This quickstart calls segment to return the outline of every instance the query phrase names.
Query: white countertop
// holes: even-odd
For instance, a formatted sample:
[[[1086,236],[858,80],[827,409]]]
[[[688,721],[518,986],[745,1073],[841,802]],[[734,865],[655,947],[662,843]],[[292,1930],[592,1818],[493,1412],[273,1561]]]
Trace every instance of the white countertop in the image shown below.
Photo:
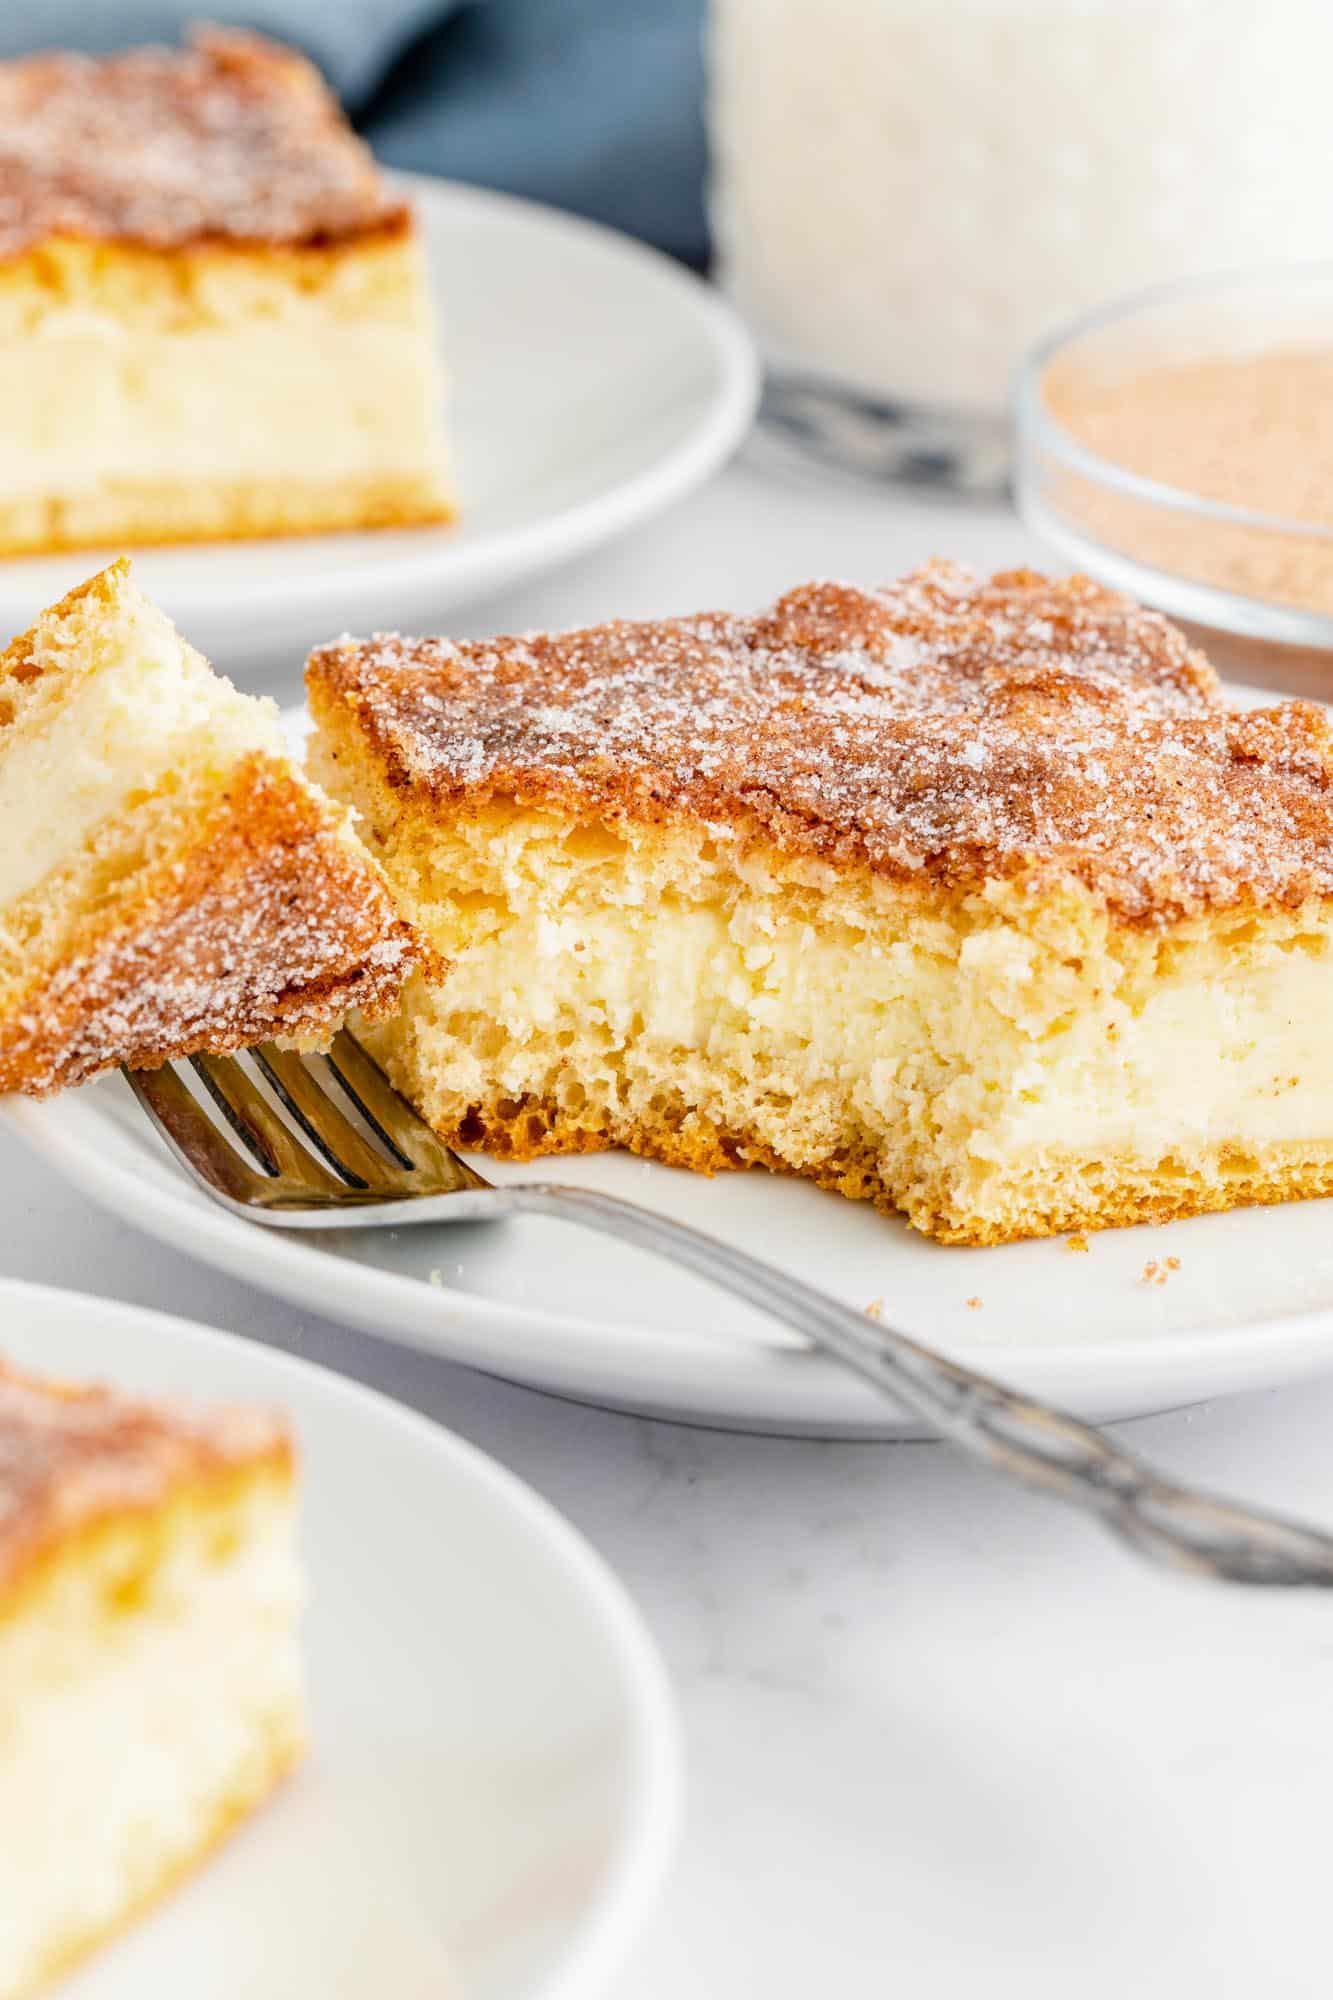
[[[971,1470],[940,1446],[812,1443],[694,1431],[571,1406],[334,1328],[194,1265],[92,1209],[7,1134],[0,1134],[3,1273],[153,1305],[302,1352],[416,1404],[520,1472],[585,1531],[635,1593],[663,1648],[683,1707],[691,1772],[687,1836],[668,1896],[616,1987],[614,2000],[873,2000],[988,1995],[1045,2000],[1273,2000],[1329,1994],[1326,1803],[1333,1798],[1333,1602],[1224,1591],[1155,1575],[1063,1510]],[[659,523],[556,577],[476,607],[454,629],[471,632],[724,605],[747,606],[812,573],[874,581],[939,551],[992,567],[1042,559],[1014,520],[740,466]],[[1209,1405],[1127,1427],[1136,1446],[1187,1478],[1333,1524],[1333,1381]]]

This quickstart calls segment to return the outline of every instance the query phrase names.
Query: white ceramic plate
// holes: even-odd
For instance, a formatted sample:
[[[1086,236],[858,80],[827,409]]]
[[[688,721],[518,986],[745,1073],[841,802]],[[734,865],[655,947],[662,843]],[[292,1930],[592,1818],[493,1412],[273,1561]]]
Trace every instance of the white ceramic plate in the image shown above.
[[[492,1373],[582,1400],[711,1424],[812,1434],[891,1436],[910,1428],[856,1377],[800,1347],[764,1318],[657,1260],[569,1225],[540,1220],[304,1235],[260,1229],[227,1214],[193,1187],[146,1124],[121,1079],[113,1077],[41,1104],[6,1100],[10,1122],[85,1192],[140,1229],[274,1294],[377,1335],[425,1347]],[[1320,1201],[1092,1235],[1085,1255],[1058,1239],[985,1251],[940,1247],[862,1205],[759,1171],[707,1180],[618,1154],[513,1167],[477,1161],[493,1179],[541,1175],[624,1193],[765,1256],[861,1307],[882,1299],[884,1316],[1009,1380],[1094,1418],[1123,1417],[1333,1368],[1333,1213]],[[1142,1281],[1151,1261],[1167,1281]]]
[[[345,630],[422,629],[459,602],[559,563],[622,532],[692,489],[722,463],[750,425],[757,393],[757,368],[750,339],[719,294],[672,261],[618,234],[538,205],[427,177],[400,177],[423,222],[451,387],[450,426],[463,519],[452,527],[141,551],[135,558],[139,579],[195,643],[228,672],[294,670],[312,644]],[[0,562],[0,635],[18,630],[107,556],[82,551],[36,560]]]
[[[676,1831],[679,1759],[673,1707],[656,1654],[618,1584],[577,1534],[513,1476],[433,1423],[351,1382],[267,1348],[151,1312],[30,1285],[0,1283],[0,1347],[35,1369],[149,1391],[282,1406],[297,1425],[304,1463],[304,1544],[312,1598],[305,1629],[314,1740],[309,1760],[262,1813],[179,1893],[96,1958],[64,1989],[71,2000],[133,2000],[177,1994],[196,2000],[292,2000],[296,1994],[353,2000],[582,2000],[602,1990],[659,1883]]]

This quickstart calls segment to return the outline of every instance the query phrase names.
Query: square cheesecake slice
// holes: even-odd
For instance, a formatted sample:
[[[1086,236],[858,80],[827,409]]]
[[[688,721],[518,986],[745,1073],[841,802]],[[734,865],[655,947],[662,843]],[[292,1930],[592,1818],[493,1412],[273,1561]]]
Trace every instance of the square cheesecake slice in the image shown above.
[[[292,1442],[279,1418],[238,1410],[199,1414],[94,1388],[37,1380],[0,1363],[0,2000],[17,2000],[40,1989],[172,1888],[270,1794],[302,1754],[305,1730],[297,1626],[302,1594],[295,1540],[295,1474]]]
[[[253,35],[209,28],[180,50],[144,48],[100,59],[51,51],[0,65],[0,555],[81,546],[275,535],[446,520],[453,510],[441,450],[438,372],[424,270],[410,210],[388,188],[316,72],[297,54]]]
[[[936,564],[888,589],[810,584],[755,619],[716,615],[481,643],[385,638],[324,648],[309,663],[315,773],[351,805],[400,902],[450,965],[410,980],[402,1012],[369,1032],[397,1083],[448,1140],[513,1157],[620,1145],[702,1171],[759,1162],[875,1202],[943,1241],[979,1244],[1333,1191],[1333,762],[1323,713],[1299,703],[1233,714],[1208,665],[1167,622],[1088,582],[1014,573],[983,582]]]
[[[393,1005],[421,947],[394,909],[380,870],[356,838],[346,812],[318,793],[289,762],[273,703],[245,696],[214,673],[135,585],[123,559],[73,592],[0,655],[0,1091],[46,1092],[121,1062],[144,1068],[178,1055],[240,1048],[275,1034],[319,1038],[353,1005],[377,1012]]]

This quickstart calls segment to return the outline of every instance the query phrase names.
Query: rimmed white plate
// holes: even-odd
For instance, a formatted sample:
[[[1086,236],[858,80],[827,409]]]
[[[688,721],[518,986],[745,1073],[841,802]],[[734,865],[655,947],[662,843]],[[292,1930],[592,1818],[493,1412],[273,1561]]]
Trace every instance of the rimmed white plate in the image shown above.
[[[0,1349],[34,1369],[148,1391],[283,1406],[298,1429],[304,1465],[304,1544],[312,1597],[305,1630],[314,1740],[308,1761],[266,1809],[176,1895],[98,1956],[63,1990],[80,2000],[142,2000],[146,1994],[189,1994],[192,2000],[290,2000],[297,1994],[356,2000],[583,2000],[602,1991],[659,1885],[676,1831],[679,1763],[675,1715],[659,1661],[622,1589],[580,1537],[536,1495],[474,1448],[387,1399],[305,1362],[174,1318],[34,1285],[0,1282]]]
[[[135,554],[139,580],[195,644],[229,672],[295,670],[311,645],[345,630],[420,629],[460,602],[548,568],[612,538],[687,493],[722,463],[749,427],[757,396],[757,365],[749,338],[721,295],[671,260],[609,230],[527,201],[423,176],[400,176],[423,225],[451,389],[450,426],[463,518],[451,527],[148,550]],[[11,634],[117,550],[0,562],[0,634]]]
[[[76,1186],[135,1226],[253,1285],[381,1337],[424,1347],[497,1375],[589,1402],[716,1425],[811,1434],[894,1437],[912,1428],[854,1376],[799,1346],[766,1319],[664,1263],[572,1226],[543,1220],[303,1235],[260,1229],[221,1210],[188,1181],[147,1125],[122,1081],[114,1077],[40,1104],[6,1100],[5,1114]],[[477,1160],[494,1180],[539,1175],[620,1192],[767,1257],[860,1307],[875,1305],[911,1332],[1093,1419],[1138,1414],[1333,1369],[1333,1204],[1301,1203],[1089,1236],[1085,1254],[1056,1239],[985,1251],[940,1247],[864,1206],[761,1171],[705,1179],[618,1154],[514,1167]]]

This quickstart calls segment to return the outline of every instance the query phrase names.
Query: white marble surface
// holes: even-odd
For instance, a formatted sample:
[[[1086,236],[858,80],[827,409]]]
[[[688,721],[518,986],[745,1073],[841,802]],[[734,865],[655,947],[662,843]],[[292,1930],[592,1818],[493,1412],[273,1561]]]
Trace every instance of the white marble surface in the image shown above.
[[[106,1219],[0,1134],[3,1272],[157,1306],[297,1350],[417,1404],[518,1470],[577,1523],[628,1582],[660,1639],[683,1706],[691,1765],[687,1838],[668,1896],[618,1984],[614,2000],[783,2000],[1026,1995],[1026,2000],[1278,2000],[1333,1991],[1324,1908],[1333,1754],[1333,1602],[1226,1592],[1157,1576],[1052,1504],[1003,1488],[935,1446],[839,1445],[694,1432],[558,1403],[319,1322],[207,1271]],[[937,549],[990,565],[1040,558],[1013,521],[764,474],[742,465],[666,520],[595,559],[454,622],[470,631],[757,600],[803,574],[888,575]],[[1133,1425],[1133,1441],[1184,1476],[1333,1524],[1333,1382],[1214,1404]]]

